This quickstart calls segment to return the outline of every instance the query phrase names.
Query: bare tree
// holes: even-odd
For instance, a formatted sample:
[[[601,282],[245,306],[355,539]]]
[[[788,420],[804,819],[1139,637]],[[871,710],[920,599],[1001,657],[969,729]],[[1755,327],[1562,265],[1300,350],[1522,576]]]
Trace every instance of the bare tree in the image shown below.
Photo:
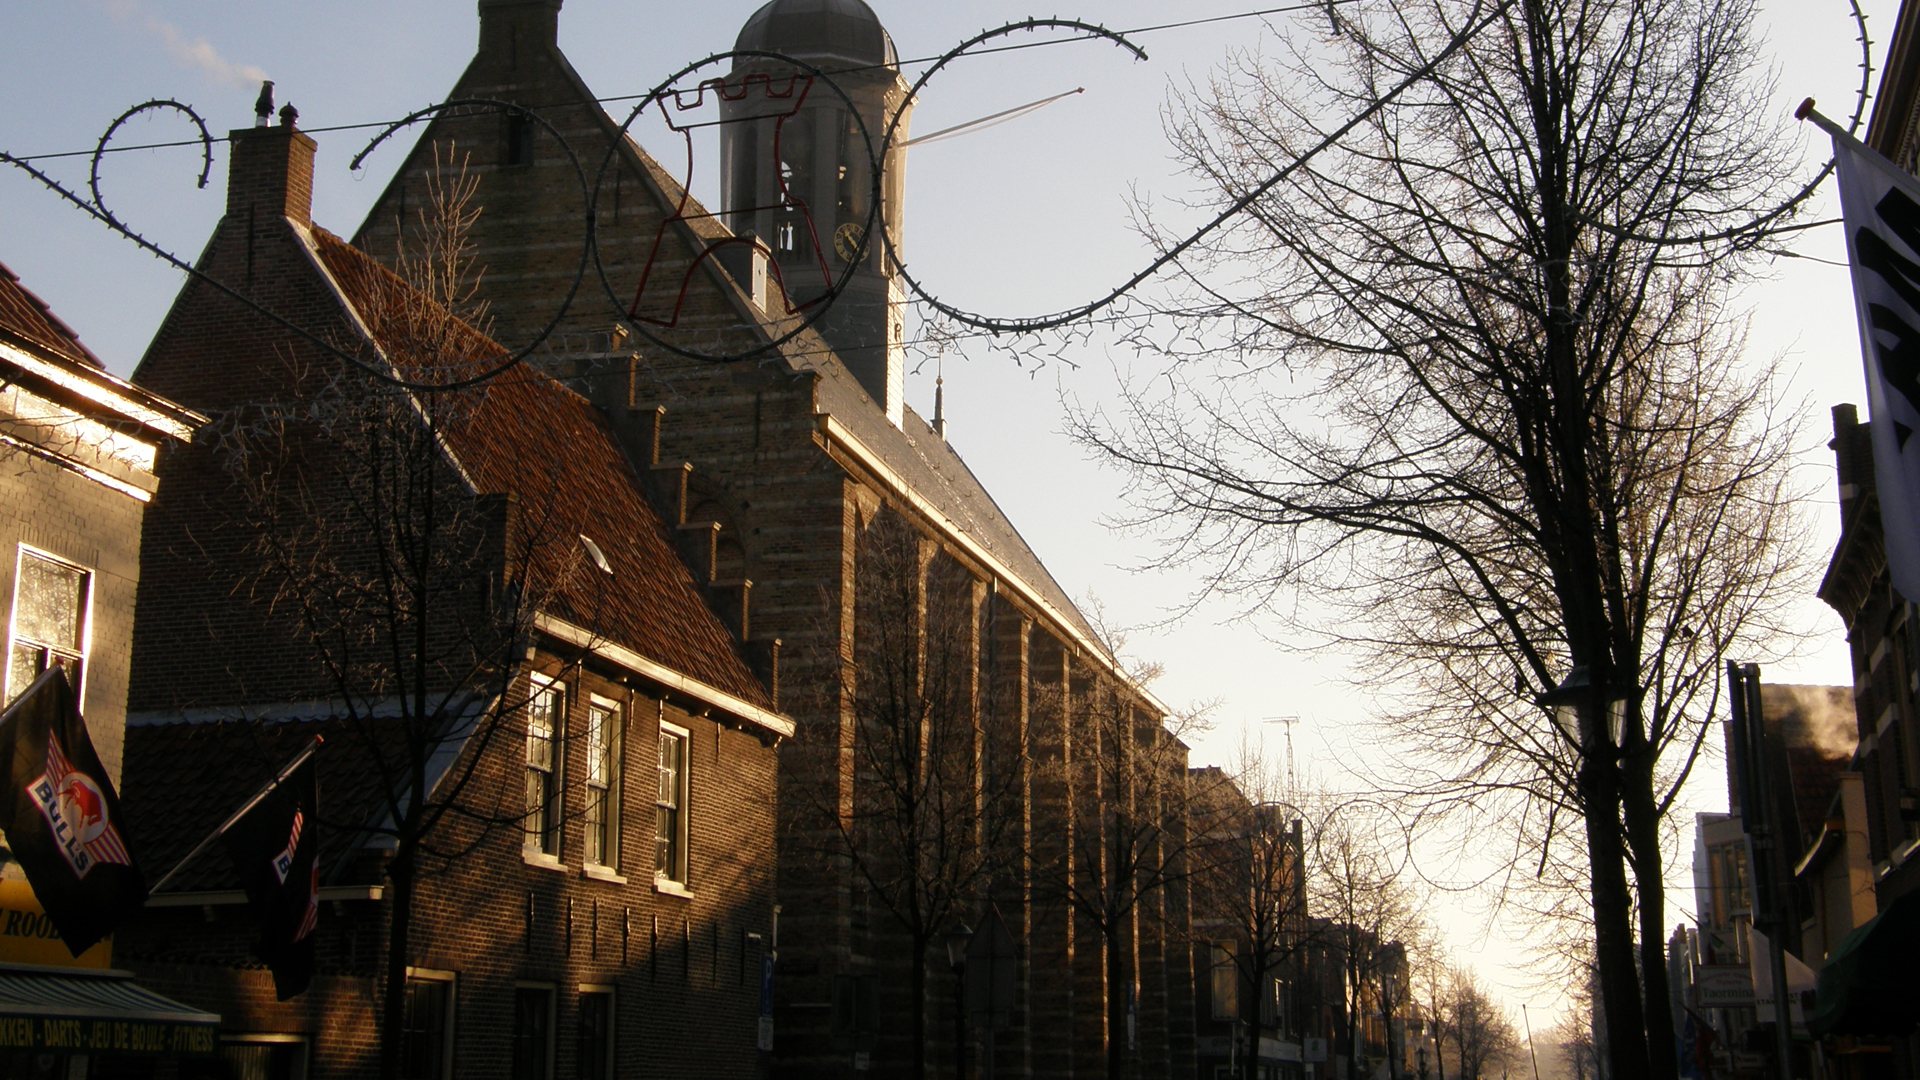
[[[490,388],[408,390],[337,363],[302,364],[288,357],[284,394],[220,416],[218,452],[237,496],[238,524],[250,531],[236,583],[275,616],[295,622],[351,744],[339,751],[377,778],[379,807],[373,819],[325,822],[390,848],[383,863],[390,899],[380,1031],[382,1076],[399,1077],[403,1070],[405,990],[416,893],[422,879],[452,865],[498,829],[521,829],[530,810],[518,785],[493,784],[482,765],[491,746],[528,734],[526,661],[535,614],[580,567],[574,545],[556,544],[552,508],[537,494],[556,485],[532,483],[533,501],[482,493],[474,484],[475,457],[457,460],[454,452],[487,410]],[[466,232],[477,214],[465,169],[448,167],[422,214],[421,247],[397,252],[396,276],[362,257],[340,277],[365,325],[366,336],[334,343],[395,378],[428,385],[458,382],[500,354],[485,337]],[[514,472],[536,480],[557,465],[532,459],[512,463]]]
[[[1212,583],[1359,652],[1368,678],[1393,683],[1401,790],[1474,834],[1528,822],[1533,855],[1570,841],[1582,847],[1610,1054],[1623,1075],[1675,1076],[1672,1030],[1665,1002],[1663,819],[1702,748],[1729,650],[1762,651],[1792,633],[1784,607],[1808,579],[1787,479],[1793,431],[1774,411],[1769,366],[1743,363],[1727,290],[1748,268],[1749,247],[1729,238],[1784,204],[1791,162],[1755,40],[1751,0],[1515,0],[1491,9],[1461,0],[1421,0],[1374,12],[1334,11],[1336,39],[1301,33],[1279,64],[1245,53],[1170,113],[1171,136],[1215,205],[1252,199],[1235,231],[1182,257],[1188,288],[1136,342],[1177,362],[1134,391],[1121,422],[1083,414],[1076,433],[1130,472],[1146,521],[1168,529],[1172,557],[1204,566]],[[1564,734],[1534,704],[1575,667],[1595,687]],[[1404,81],[1409,87],[1279,184],[1261,188],[1276,169]],[[1442,45],[1482,18],[1491,22],[1444,62],[1430,63]],[[1293,605],[1299,589],[1327,606]]]
[[[1406,880],[1405,836],[1384,806],[1368,802],[1323,795],[1313,846],[1309,852],[1308,901],[1314,913],[1314,930],[1323,948],[1341,964],[1343,992],[1337,1034],[1351,1061],[1369,1052],[1368,1032],[1376,1018],[1381,1052],[1391,1063],[1404,1060],[1405,1047],[1394,1043],[1394,1021],[1412,1004],[1407,947],[1426,934],[1418,898]]]
[[[1211,943],[1222,931],[1236,942],[1233,960],[1242,991],[1243,1010],[1258,1011],[1276,981],[1287,987],[1298,986],[1301,962],[1319,937],[1309,916],[1306,854],[1318,840],[1318,822],[1309,823],[1283,779],[1254,748],[1244,747],[1229,782],[1221,783],[1207,775],[1219,770],[1193,770],[1202,780],[1194,791],[1195,827],[1208,829],[1190,881],[1195,930],[1200,944]],[[1251,1080],[1258,1074],[1258,1055],[1241,1055],[1242,1075]]]
[[[1449,991],[1443,1004],[1455,1046],[1456,1075],[1459,1080],[1482,1080],[1491,1070],[1513,1064],[1521,1046],[1520,1037],[1510,1018],[1492,997],[1474,972],[1467,968],[1455,968],[1451,973]]]
[[[1010,863],[1021,817],[1022,748],[998,735],[990,741],[983,725],[983,646],[991,615],[984,586],[898,515],[882,509],[864,530],[858,556],[855,648],[842,660],[846,700],[855,722],[844,767],[852,773],[850,805],[835,806],[832,781],[808,789],[817,820],[808,835],[827,840],[812,854],[850,865],[859,883],[905,940],[909,952],[908,1031],[913,1077],[928,1075],[928,956],[947,931],[984,906],[998,873]]]

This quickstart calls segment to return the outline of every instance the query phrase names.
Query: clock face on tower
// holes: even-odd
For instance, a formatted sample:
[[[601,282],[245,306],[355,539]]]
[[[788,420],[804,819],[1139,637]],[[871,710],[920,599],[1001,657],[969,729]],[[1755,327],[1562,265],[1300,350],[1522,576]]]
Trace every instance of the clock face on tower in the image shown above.
[[[860,223],[848,222],[840,225],[834,232],[834,250],[843,261],[852,262],[861,254],[861,246],[865,232],[864,228]]]

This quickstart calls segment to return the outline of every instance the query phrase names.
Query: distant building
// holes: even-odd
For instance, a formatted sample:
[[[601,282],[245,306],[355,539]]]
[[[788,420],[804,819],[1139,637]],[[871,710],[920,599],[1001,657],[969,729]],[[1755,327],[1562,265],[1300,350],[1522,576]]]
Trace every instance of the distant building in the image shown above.
[[[418,882],[406,960],[404,1074],[412,1080],[532,1077],[636,1075],[759,1076],[763,972],[775,940],[775,744],[794,733],[735,635],[710,608],[618,442],[591,403],[543,374],[522,369],[484,385],[423,444],[424,474],[458,479],[442,504],[471,530],[475,562],[450,564],[458,597],[439,601],[445,661],[421,696],[456,702],[422,764],[432,797],[451,804]],[[250,947],[255,935],[237,874],[218,848],[193,861],[121,936],[117,962],[220,1016],[230,1074],[266,1080],[376,1076],[392,905],[389,824],[405,772],[382,749],[410,714],[379,654],[353,680],[335,677],[298,617],[247,587],[263,535],[294,550],[325,539],[299,509],[303,491],[326,490],[395,442],[354,428],[355,410],[378,392],[399,406],[371,421],[411,433],[430,407],[425,393],[396,397],[319,345],[334,342],[391,378],[444,381],[498,355],[500,348],[310,219],[315,141],[284,122],[232,132],[228,207],[199,264],[204,274],[300,323],[303,337],[198,278],[185,285],[135,376],[220,417],[221,430],[290,416],[266,482],[285,515],[259,520],[211,445],[168,457],[145,543],[124,792],[136,844],[162,868],[171,867],[315,733],[328,737],[318,756],[322,849],[316,978],[307,993],[282,1003]],[[495,653],[458,637],[530,596],[539,602]],[[423,325],[440,344],[424,358],[408,335]]]
[[[204,416],[111,374],[77,336],[0,264],[0,624],[6,635],[6,667],[0,674],[0,705],[13,700],[49,667],[62,667],[77,688],[92,743],[113,781],[120,783],[142,533],[148,505],[160,487],[155,466],[170,450],[192,439]],[[0,1001],[0,1022],[10,1034],[0,1048],[0,1075],[24,1077],[87,1075],[87,1069],[141,1069],[128,1050],[82,1053],[48,1037],[70,1019],[90,1033],[95,1021],[163,1032],[209,1029],[219,1017],[153,995],[125,979],[113,939],[98,943],[76,959],[52,931],[17,861],[0,862],[0,968],[8,982]]]

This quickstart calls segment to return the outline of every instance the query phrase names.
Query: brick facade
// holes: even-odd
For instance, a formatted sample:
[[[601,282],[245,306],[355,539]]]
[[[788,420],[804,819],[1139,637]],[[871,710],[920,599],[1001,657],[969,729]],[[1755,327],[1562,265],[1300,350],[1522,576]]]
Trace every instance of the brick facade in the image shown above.
[[[775,941],[775,743],[791,732],[733,634],[708,607],[605,425],[585,402],[544,375],[523,372],[491,384],[468,417],[442,429],[444,454],[473,489],[475,513],[501,508],[502,553],[544,526],[551,553],[486,568],[501,592],[556,579],[528,627],[524,665],[467,731],[441,744],[454,756],[438,784],[464,783],[460,806],[431,836],[414,904],[408,963],[423,979],[450,983],[449,1077],[507,1077],[514,1064],[516,996],[529,988],[553,991],[552,1076],[576,1076],[581,994],[612,991],[617,1074],[757,1076],[761,957]],[[389,812],[365,739],[378,738],[377,722],[350,721],[298,620],[250,590],[248,518],[221,456],[205,441],[160,463],[165,484],[145,540],[126,795],[136,843],[164,871],[315,732],[329,735],[318,756],[324,853],[315,986],[284,1004],[251,954],[252,922],[224,853],[201,855],[121,934],[118,960],[164,991],[223,1015],[223,1036],[303,1039],[315,1076],[376,1076],[386,943],[392,917],[391,842],[374,832]],[[238,407],[311,400],[329,382],[361,386],[322,345],[375,344],[402,375],[401,346],[373,305],[397,280],[307,220],[314,141],[285,126],[234,132],[228,210],[199,265],[224,287],[259,302],[268,316],[199,279],[184,288],[135,376],[233,422]],[[568,711],[554,738],[560,757],[557,850],[530,854],[522,814],[527,798],[529,669],[563,681]],[[610,762],[620,784],[617,866],[587,864],[588,704],[597,698],[615,709],[621,734]],[[655,823],[662,722],[685,734],[685,869],[680,882],[655,877]],[[321,483],[346,459],[321,436],[303,436],[278,475]],[[594,534],[610,577],[588,563],[577,534]],[[497,348],[462,327],[477,360]]]

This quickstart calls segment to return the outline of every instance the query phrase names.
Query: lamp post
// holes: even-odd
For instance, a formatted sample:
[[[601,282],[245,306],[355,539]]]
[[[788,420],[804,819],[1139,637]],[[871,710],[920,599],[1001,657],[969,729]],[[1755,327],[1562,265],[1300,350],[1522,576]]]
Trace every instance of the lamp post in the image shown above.
[[[1636,1035],[1644,1030],[1644,1009],[1665,1007],[1660,1003],[1641,1003],[1632,930],[1632,895],[1626,879],[1626,837],[1620,815],[1626,779],[1621,768],[1621,748],[1628,743],[1627,719],[1641,689],[1631,682],[1614,685],[1594,680],[1586,664],[1575,665],[1561,684],[1535,698],[1575,753],[1577,788],[1583,803],[1595,924],[1595,957],[1600,976],[1602,1004],[1610,1020],[1610,1052],[1622,1076],[1647,1070],[1645,1041]]]
[[[956,977],[955,1022],[955,1080],[965,1080],[965,1037],[967,1013],[966,984],[967,950],[974,932],[963,923],[957,923],[943,935],[950,966]]]

